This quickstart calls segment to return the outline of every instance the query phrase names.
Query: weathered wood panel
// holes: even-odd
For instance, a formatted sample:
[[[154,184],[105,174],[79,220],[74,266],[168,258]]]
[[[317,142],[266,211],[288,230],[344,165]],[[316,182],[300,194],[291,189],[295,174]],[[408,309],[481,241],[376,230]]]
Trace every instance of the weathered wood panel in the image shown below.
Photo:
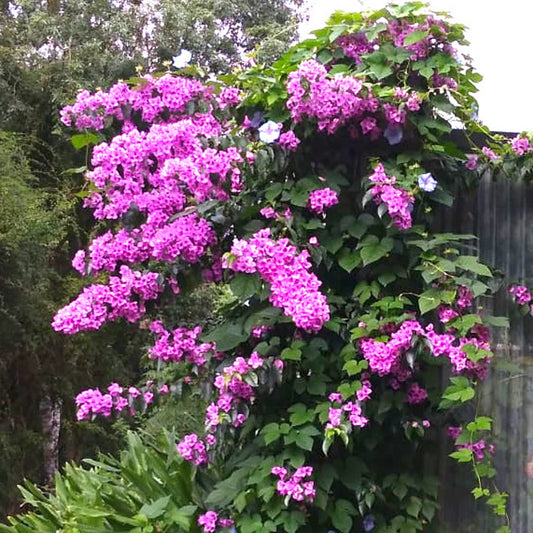
[[[513,533],[533,533],[533,316],[522,317],[508,294],[506,283],[494,297],[481,302],[486,310],[495,315],[508,315],[511,319],[511,328],[507,331],[496,328],[493,332],[493,348],[495,352],[490,378],[483,386],[478,409],[494,418],[496,452],[495,461],[498,471],[496,482],[499,488],[510,493],[509,514]],[[510,281],[520,281],[533,288],[533,186],[503,178],[495,181],[486,175],[475,195],[460,195],[453,208],[442,210],[439,225],[447,230],[478,235],[480,239],[472,244],[482,260],[499,268]],[[442,442],[442,455],[439,465],[439,474],[444,485],[442,493],[442,506],[438,530],[445,532],[494,532],[495,528],[483,505],[474,504],[469,493],[473,480],[445,456],[450,450],[449,443]]]

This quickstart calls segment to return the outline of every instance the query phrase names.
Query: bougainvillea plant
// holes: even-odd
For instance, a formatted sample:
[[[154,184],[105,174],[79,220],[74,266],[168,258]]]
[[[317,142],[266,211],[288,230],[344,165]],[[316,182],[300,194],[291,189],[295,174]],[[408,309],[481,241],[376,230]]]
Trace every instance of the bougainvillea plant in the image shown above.
[[[509,531],[505,512],[506,495],[495,487],[489,417],[459,420],[457,410],[474,398],[477,384],[487,377],[491,355],[489,326],[503,323],[478,313],[477,298],[488,293],[493,272],[462,245],[474,236],[435,232],[434,213],[463,189],[474,186],[488,165],[531,170],[529,137],[521,135],[511,141],[492,136],[473,118],[475,85],[480,79],[459,46],[464,44],[463,28],[417,2],[363,14],[337,14],[313,38],[297,45],[268,70],[257,68],[215,81],[189,78],[176,71],[118,83],[105,92],[83,92],[61,112],[64,124],[78,129],[77,145],[95,142],[84,200],[102,229],[87,249],[77,252],[72,265],[92,283],[54,317],[53,328],[66,334],[97,329],[107,321],[128,320],[151,330],[154,342],[147,355],[160,365],[179,365],[183,370],[179,390],[201,389],[208,399],[204,433],[186,435],[175,451],[196,467],[197,510],[188,527],[205,532],[235,529],[241,533],[312,531],[426,531],[436,514],[438,483],[430,470],[432,442],[454,437],[453,459],[472,465],[478,481],[472,495],[484,499],[503,520],[499,532]],[[200,283],[225,283],[232,292],[218,326],[208,331],[186,329],[172,318],[172,303]],[[177,383],[153,382],[143,391],[111,384],[107,393],[93,388],[78,395],[79,419],[129,411],[175,389]],[[463,153],[449,135],[453,124],[488,136],[489,145]],[[444,392],[441,387],[443,371],[451,376]]]

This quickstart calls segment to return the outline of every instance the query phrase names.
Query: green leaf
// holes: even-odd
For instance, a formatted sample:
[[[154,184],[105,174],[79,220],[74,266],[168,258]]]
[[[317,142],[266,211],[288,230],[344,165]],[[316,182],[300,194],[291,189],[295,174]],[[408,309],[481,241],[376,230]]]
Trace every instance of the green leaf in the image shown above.
[[[479,263],[478,258],[474,256],[469,256],[463,255],[458,257],[456,261],[456,265],[465,270],[467,270],[483,276],[492,277],[492,274],[490,270],[485,264]]]
[[[245,487],[245,481],[254,467],[243,467],[236,470],[226,479],[217,483],[214,490],[209,494],[205,501],[209,505],[220,508],[228,506]]]
[[[488,350],[478,349],[475,345],[471,344],[466,344],[461,347],[462,351],[466,354],[468,359],[473,362],[477,362],[483,359],[490,358],[493,353]]]
[[[72,144],[75,149],[78,150],[90,144],[96,144],[100,141],[100,137],[93,133],[85,133],[81,134],[76,134],[72,136],[71,141]]]
[[[326,49],[322,49],[317,55],[316,57],[317,61],[323,64],[327,63],[333,59],[333,55],[330,51]]]
[[[452,385],[448,386],[444,392],[442,397],[443,399],[438,407],[445,408],[471,400],[475,395],[475,391],[470,382],[469,379],[464,376],[457,376],[451,378]]]
[[[342,533],[348,533],[351,531],[353,524],[353,518],[349,515],[355,515],[356,511],[352,504],[348,500],[341,499],[336,502],[334,510],[330,515],[334,527]]]
[[[425,518],[430,522],[433,518],[437,509],[438,505],[437,503],[431,501],[426,499],[423,504],[422,509],[422,513]]]
[[[267,446],[278,439],[281,435],[279,424],[275,423],[270,423],[262,428],[261,433]]]
[[[332,43],[337,40],[337,38],[345,32],[348,28],[348,26],[344,24],[340,24],[342,25],[338,25],[330,27],[329,42]]]
[[[381,242],[369,244],[361,248],[360,253],[364,267],[382,258],[392,250],[393,246],[393,240],[389,238],[384,238]]]
[[[394,281],[397,277],[394,273],[390,272],[385,273],[378,276],[378,280],[384,287],[388,285]]]
[[[429,30],[415,30],[406,36],[403,42],[403,46],[408,46],[416,43],[419,42],[424,39],[429,35]]]
[[[333,236],[329,235],[322,238],[320,242],[322,246],[324,246],[330,253],[334,254],[342,247],[343,243],[343,238],[338,236]]]
[[[501,327],[508,328],[510,324],[509,323],[509,319],[508,317],[494,316],[487,316],[483,318],[484,323],[491,326],[496,327]]]
[[[293,442],[300,448],[307,451],[311,451],[313,447],[314,442],[312,437],[306,433],[300,430],[295,430],[297,431],[292,433],[285,437],[285,443],[289,444]]]
[[[404,500],[403,499],[406,495],[408,490],[405,484],[401,483],[397,483],[393,486],[392,490],[393,494],[400,500]]]
[[[366,328],[356,327],[351,330],[351,339],[354,340],[364,337],[368,334],[368,332]]]
[[[451,453],[449,456],[454,459],[460,463],[470,462],[471,461],[473,457],[473,453],[471,449],[467,448],[463,448]]]
[[[333,66],[329,71],[329,76],[334,76],[337,74],[344,74],[350,71],[350,66],[345,64],[340,63],[333,65]]]
[[[393,73],[393,72],[392,68],[388,65],[384,64],[375,63],[370,65],[370,69],[371,71],[377,79],[377,80],[381,80],[387,77]]]
[[[383,23],[379,23],[371,26],[369,30],[366,34],[366,39],[367,37],[368,41],[374,41],[378,34],[386,30],[387,29],[387,25]]]
[[[237,322],[226,322],[215,328],[210,332],[202,337],[203,342],[216,342],[218,351],[229,351],[248,339],[249,335],[245,332],[241,323]]]
[[[356,387],[356,383],[343,383],[338,387],[338,391],[342,396],[345,401],[355,394]]]
[[[338,264],[345,270],[349,273],[357,266],[361,263],[361,256],[359,252],[355,250],[351,251],[347,249],[344,249],[340,256],[338,260]]]
[[[305,518],[304,514],[300,511],[293,511],[289,513],[287,512],[283,513],[284,517],[284,526],[283,530],[289,533],[295,533],[305,522]],[[261,530],[257,529],[251,533],[257,533]]]
[[[298,361],[301,359],[302,351],[298,348],[290,347],[286,347],[281,353],[281,358],[285,360],[293,360]]]
[[[67,175],[71,174],[75,175],[76,174],[81,174],[85,173],[88,169],[89,168],[85,165],[80,167],[74,168],[70,168],[63,171],[62,174],[67,174]],[[90,194],[90,191],[84,191],[89,194]]]
[[[364,59],[370,70],[378,80],[380,80],[390,75],[393,71],[391,67],[387,63],[387,57],[385,53],[381,51],[377,51],[369,55],[367,55]]]
[[[438,188],[432,192],[430,198],[431,200],[451,208],[454,202],[454,198],[452,195],[440,188]]]
[[[424,314],[438,307],[441,302],[441,298],[440,293],[437,289],[429,289],[420,295],[418,301],[419,308],[421,313]]]
[[[282,189],[283,188],[281,183],[274,183],[268,187],[265,191],[265,197],[269,202],[273,202],[281,193]]]
[[[467,431],[490,431],[492,424],[492,418],[485,416],[479,416],[474,419],[474,421],[470,422],[467,426]]]
[[[308,381],[307,388],[308,392],[313,395],[324,396],[326,392],[326,384],[321,375],[311,375]]]
[[[308,410],[304,404],[294,404],[288,411],[293,413],[290,418],[290,421],[293,426],[298,426],[313,421],[315,417],[315,413],[313,409]]]
[[[150,519],[154,519],[164,514],[170,500],[170,496],[165,496],[157,500],[150,504],[145,504],[141,507],[140,512],[145,515]]]
[[[353,376],[359,374],[368,367],[368,361],[364,360],[359,361],[351,360],[345,363],[343,367],[343,371],[345,371],[349,376]]]
[[[409,515],[415,518],[417,518],[420,512],[422,507],[422,503],[420,499],[421,498],[416,497],[412,496],[414,497],[411,497],[406,507],[406,510]]]
[[[191,524],[191,520],[192,516],[196,511],[198,506],[194,505],[187,505],[189,506],[184,506],[178,509],[172,509],[169,514],[169,517],[172,522],[179,526],[186,531],[189,531]]]
[[[230,282],[230,288],[234,295],[242,301],[247,301],[250,297],[261,292],[262,282],[259,276],[242,273],[237,273]]]

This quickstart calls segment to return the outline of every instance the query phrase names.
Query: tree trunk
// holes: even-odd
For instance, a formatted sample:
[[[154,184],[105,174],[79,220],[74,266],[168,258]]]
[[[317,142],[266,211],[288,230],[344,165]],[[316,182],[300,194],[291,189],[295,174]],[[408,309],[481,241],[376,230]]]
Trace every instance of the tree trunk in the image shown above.
[[[43,450],[44,460],[45,484],[51,484],[55,473],[58,468],[58,446],[60,429],[61,417],[62,400],[57,398],[52,400],[48,395],[40,400],[40,410],[42,430],[44,438]]]

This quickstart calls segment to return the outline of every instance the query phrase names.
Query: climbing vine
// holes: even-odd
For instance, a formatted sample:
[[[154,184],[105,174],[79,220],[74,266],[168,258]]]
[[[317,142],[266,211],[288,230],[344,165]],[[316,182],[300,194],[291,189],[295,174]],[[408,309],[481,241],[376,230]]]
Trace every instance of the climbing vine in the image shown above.
[[[128,320],[149,329],[155,340],[147,355],[157,365],[182,369],[173,382],[151,380],[143,390],[111,384],[107,392],[89,388],[77,397],[79,419],[130,413],[168,395],[200,390],[208,402],[204,434],[189,434],[177,444],[177,454],[194,466],[197,494],[187,528],[209,532],[234,528],[243,533],[278,531],[425,531],[436,516],[438,481],[426,467],[435,443],[449,435],[451,458],[472,465],[477,482],[472,496],[483,499],[503,521],[499,533],[510,532],[505,510],[507,495],[493,483],[491,418],[480,415],[459,425],[462,405],[473,402],[478,385],[488,376],[491,355],[489,326],[505,326],[505,320],[482,314],[476,299],[492,294],[494,271],[466,250],[473,236],[435,231],[434,214],[464,190],[475,186],[486,168],[523,175],[531,171],[530,139],[525,133],[511,140],[489,134],[475,119],[477,74],[459,45],[465,45],[463,27],[428,11],[426,4],[414,2],[369,13],[337,13],[313,38],[297,45],[269,69],[258,67],[214,80],[185,77],[180,70],[118,83],[105,92],[83,92],[61,112],[64,125],[78,128],[77,145],[94,144],[84,201],[103,228],[87,249],[77,253],[72,264],[89,282],[78,298],[57,312],[52,327],[66,334],[97,329],[107,321]],[[219,325],[208,330],[184,328],[172,313],[173,302],[202,282],[225,284],[230,292]],[[461,124],[467,139],[476,132],[485,135],[487,145],[463,153],[450,136],[452,125]],[[443,370],[451,375],[444,392],[440,386]]]

